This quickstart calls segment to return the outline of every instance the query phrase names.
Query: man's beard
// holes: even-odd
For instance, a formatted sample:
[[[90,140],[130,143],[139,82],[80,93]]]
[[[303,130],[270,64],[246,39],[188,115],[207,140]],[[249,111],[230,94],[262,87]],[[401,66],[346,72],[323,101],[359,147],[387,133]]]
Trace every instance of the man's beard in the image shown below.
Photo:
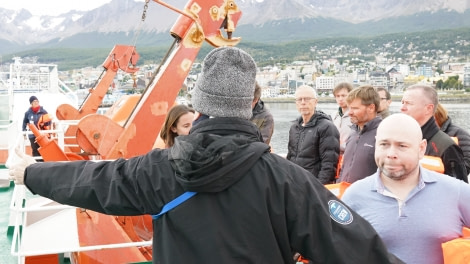
[[[406,178],[405,170],[403,169],[399,171],[390,172],[382,167],[381,169],[381,173],[385,176],[395,181],[400,181]]]
[[[380,168],[380,172],[385,176],[395,181],[400,181],[406,179],[410,173],[410,172],[414,171],[414,170],[416,167],[407,171],[405,167],[403,165],[400,170],[397,171],[397,170],[392,171],[392,172],[386,169],[385,168],[384,164],[382,164]]]

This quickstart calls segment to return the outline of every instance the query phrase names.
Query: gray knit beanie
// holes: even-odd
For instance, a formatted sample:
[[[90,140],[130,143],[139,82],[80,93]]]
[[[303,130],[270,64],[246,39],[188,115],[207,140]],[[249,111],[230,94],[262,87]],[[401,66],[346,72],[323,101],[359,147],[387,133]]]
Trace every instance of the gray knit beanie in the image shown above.
[[[253,100],[256,77],[256,65],[252,57],[241,49],[233,47],[223,47],[212,50],[206,57],[203,62],[202,74],[198,79],[194,89],[191,101],[194,109],[203,114],[215,117],[237,117],[245,119],[250,119],[252,115],[252,108],[251,104]]]

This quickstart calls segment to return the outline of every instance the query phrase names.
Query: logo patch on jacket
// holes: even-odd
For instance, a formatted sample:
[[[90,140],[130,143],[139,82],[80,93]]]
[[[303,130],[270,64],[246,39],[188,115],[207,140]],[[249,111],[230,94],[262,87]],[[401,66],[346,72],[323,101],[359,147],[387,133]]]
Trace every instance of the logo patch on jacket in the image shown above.
[[[353,216],[350,210],[344,205],[340,202],[336,200],[330,200],[328,203],[329,206],[330,216],[334,221],[340,224],[346,225],[351,223],[353,220]]]

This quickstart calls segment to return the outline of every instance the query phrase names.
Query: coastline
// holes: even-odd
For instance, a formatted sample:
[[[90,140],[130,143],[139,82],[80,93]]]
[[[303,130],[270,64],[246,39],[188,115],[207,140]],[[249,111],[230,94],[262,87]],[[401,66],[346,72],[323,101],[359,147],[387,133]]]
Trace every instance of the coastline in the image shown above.
[[[444,103],[448,102],[461,103],[470,103],[470,93],[460,93],[458,94],[439,94],[439,102],[443,102]],[[268,103],[295,103],[295,99],[292,97],[261,97],[262,101]],[[321,103],[336,103],[335,98],[331,97],[318,97],[318,102]],[[392,101],[395,102],[400,102],[402,98],[402,97],[401,93],[400,95],[392,95]]]

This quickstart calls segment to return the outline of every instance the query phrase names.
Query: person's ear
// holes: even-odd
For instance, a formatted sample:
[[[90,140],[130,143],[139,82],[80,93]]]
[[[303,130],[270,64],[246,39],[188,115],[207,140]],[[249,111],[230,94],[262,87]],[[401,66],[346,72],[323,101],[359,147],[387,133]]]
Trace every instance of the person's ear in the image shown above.
[[[426,139],[422,139],[422,140],[419,144],[419,159],[422,159],[424,157],[426,150],[427,145],[427,141]]]

